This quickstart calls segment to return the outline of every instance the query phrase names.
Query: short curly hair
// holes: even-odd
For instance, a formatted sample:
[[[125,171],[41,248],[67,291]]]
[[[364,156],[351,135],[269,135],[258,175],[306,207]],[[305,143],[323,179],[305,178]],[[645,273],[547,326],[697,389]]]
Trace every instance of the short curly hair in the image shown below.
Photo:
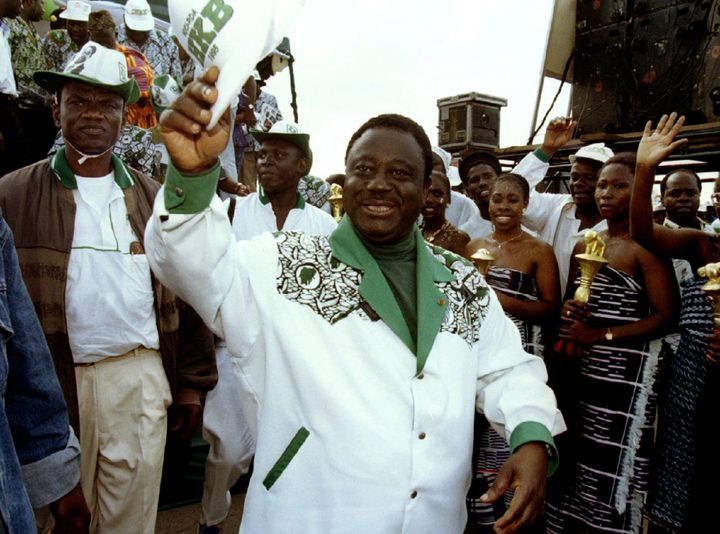
[[[408,133],[413,137],[418,144],[422,152],[424,167],[423,180],[428,181],[432,168],[432,150],[430,140],[422,127],[410,118],[397,114],[383,114],[372,118],[365,122],[351,137],[346,149],[345,160],[347,160],[349,153],[355,143],[366,131],[376,128],[384,128],[396,130]]]

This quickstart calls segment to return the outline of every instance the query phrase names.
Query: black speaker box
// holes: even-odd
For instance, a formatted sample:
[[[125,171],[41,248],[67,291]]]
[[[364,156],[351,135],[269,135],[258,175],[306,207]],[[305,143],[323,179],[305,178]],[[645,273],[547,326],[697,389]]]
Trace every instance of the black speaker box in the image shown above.
[[[605,132],[609,133],[623,130],[628,98],[628,94],[624,87],[623,76],[625,59],[624,55],[627,27],[627,23],[619,22],[599,29],[577,35],[574,67],[572,101],[572,116],[578,123],[579,133]]]
[[[618,22],[624,22],[627,17],[627,2],[623,0],[577,0],[576,9],[576,29],[577,33],[582,33]]]

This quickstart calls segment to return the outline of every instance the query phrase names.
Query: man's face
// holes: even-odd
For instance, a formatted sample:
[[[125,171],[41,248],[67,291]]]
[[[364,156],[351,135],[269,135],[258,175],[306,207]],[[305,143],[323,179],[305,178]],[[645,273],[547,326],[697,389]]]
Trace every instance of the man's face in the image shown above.
[[[260,183],[266,193],[272,194],[290,190],[296,190],[300,178],[307,173],[307,161],[301,150],[293,144],[287,141],[275,138],[264,140],[258,155],[258,175]]]
[[[662,202],[665,208],[667,218],[674,221],[677,219],[691,219],[697,216],[700,200],[700,192],[695,176],[682,172],[678,172],[671,175],[667,181],[665,193],[662,199]]]
[[[89,37],[88,26],[88,22],[71,20],[67,20],[67,30],[68,34],[73,42],[81,46],[87,41]]]
[[[134,30],[130,28],[126,25],[126,35],[135,43],[142,46],[147,40],[149,36],[149,31],[144,31]]]
[[[486,209],[489,204],[489,199],[490,191],[494,182],[497,177],[497,173],[493,167],[483,162],[472,167],[468,170],[466,191],[469,197],[474,200],[478,207]]]
[[[350,149],[346,161],[346,176],[343,197],[344,209],[358,232],[368,241],[379,244],[388,244],[396,242],[410,233],[423,205],[423,182],[424,162],[421,147],[411,134],[400,130],[385,128],[371,128],[363,133]]]
[[[598,172],[595,165],[580,159],[576,159],[571,168],[570,175],[570,190],[573,200],[577,206],[584,207],[589,206],[595,208],[596,204],[594,195],[598,177]]]
[[[21,0],[0,0],[0,16],[10,18],[14,18],[20,15],[21,11]]]
[[[78,82],[70,81],[63,85],[60,103],[53,104],[53,114],[56,125],[62,129],[64,138],[68,141],[78,150],[89,155],[100,154],[115,144],[119,137],[125,118],[124,99],[119,95],[106,89],[91,86]]]

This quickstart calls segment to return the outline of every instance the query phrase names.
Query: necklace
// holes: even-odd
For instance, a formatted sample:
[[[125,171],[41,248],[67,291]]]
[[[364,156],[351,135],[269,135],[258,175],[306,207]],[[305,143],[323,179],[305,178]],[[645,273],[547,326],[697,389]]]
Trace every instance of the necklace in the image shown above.
[[[449,227],[449,222],[445,221],[442,226],[428,235],[424,235],[424,238],[426,242],[432,243],[437,236],[439,234],[448,227]]]
[[[494,234],[490,236],[490,238],[498,247],[498,249],[502,249],[502,246],[506,244],[516,240],[523,236],[523,233],[522,228],[517,235],[511,238],[504,241],[498,241],[494,236]]]

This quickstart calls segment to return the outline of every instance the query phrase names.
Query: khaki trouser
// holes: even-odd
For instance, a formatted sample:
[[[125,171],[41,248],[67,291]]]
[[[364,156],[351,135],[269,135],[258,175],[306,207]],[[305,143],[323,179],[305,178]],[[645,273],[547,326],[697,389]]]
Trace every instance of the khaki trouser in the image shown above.
[[[76,365],[75,370],[79,403],[81,459],[81,484],[92,517],[90,531],[105,534],[154,533],[166,436],[167,408],[171,402],[171,394],[159,352],[141,347],[117,357],[111,357],[89,365]]]

